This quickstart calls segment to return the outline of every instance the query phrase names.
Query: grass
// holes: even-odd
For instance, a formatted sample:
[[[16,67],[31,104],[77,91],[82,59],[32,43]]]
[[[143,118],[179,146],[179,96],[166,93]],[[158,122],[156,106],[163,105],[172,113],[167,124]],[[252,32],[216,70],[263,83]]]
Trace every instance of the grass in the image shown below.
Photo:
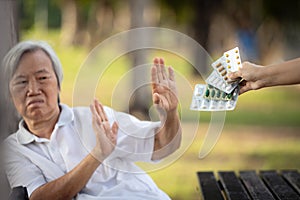
[[[198,159],[198,154],[210,121],[211,113],[201,112],[200,123],[195,117],[199,113],[188,110],[194,85],[203,81],[200,76],[195,76],[191,73],[193,68],[189,63],[178,56],[168,52],[162,51],[147,50],[150,55],[146,62],[150,64],[152,57],[159,55],[165,58],[167,64],[172,65],[176,71],[178,89],[184,126],[183,144],[181,149],[173,156],[160,164],[146,167],[150,175],[162,190],[166,191],[174,199],[198,199],[196,172],[201,171],[235,170],[254,169],[258,170],[265,169],[275,169],[300,168],[299,154],[300,150],[300,108],[299,104],[300,96],[300,86],[290,86],[264,89],[247,93],[240,96],[235,110],[226,113],[226,119],[224,128],[218,142],[212,152],[202,160]],[[39,39],[48,41],[54,48],[60,58],[64,68],[64,80],[62,86],[61,99],[65,104],[73,105],[74,98],[87,99],[84,103],[88,104],[93,95],[97,96],[104,104],[109,105],[118,110],[125,110],[128,106],[128,98],[130,97],[131,77],[128,73],[132,65],[127,55],[116,57],[108,66],[102,66],[101,56],[106,57],[113,53],[115,49],[108,49],[105,54],[92,58],[93,64],[84,64],[89,54],[88,50],[78,47],[65,47],[60,45],[59,30],[48,30],[50,32],[30,31],[22,33],[22,39]],[[77,89],[78,83],[82,83],[83,89],[78,91],[79,96],[74,95],[74,88]],[[85,69],[87,73],[84,77],[79,76]],[[198,131],[195,127],[196,123],[200,124]]]

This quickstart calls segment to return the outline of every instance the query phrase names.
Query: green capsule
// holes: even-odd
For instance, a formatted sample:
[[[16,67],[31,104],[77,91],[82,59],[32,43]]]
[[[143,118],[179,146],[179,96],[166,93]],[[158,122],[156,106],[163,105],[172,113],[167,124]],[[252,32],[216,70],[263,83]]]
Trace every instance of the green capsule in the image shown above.
[[[215,90],[212,90],[211,93],[211,97],[214,98],[215,96]]]
[[[231,94],[227,94],[227,98],[230,99],[232,98],[232,94],[230,93]]]
[[[222,92],[222,99],[225,99],[227,94],[224,92]]]
[[[221,94],[220,90],[217,90],[216,95],[217,98],[220,98]]]
[[[208,97],[209,97],[210,93],[209,89],[207,89],[205,93],[205,96]]]

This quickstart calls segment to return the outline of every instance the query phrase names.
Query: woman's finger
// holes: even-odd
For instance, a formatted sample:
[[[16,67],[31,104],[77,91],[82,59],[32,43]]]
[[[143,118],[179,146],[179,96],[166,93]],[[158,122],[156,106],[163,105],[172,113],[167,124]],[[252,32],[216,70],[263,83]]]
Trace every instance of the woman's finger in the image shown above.
[[[235,71],[237,72],[232,72],[228,73],[227,77],[232,80],[235,80],[242,77],[242,75],[240,71]]]
[[[152,99],[153,97],[153,103],[155,104],[159,104],[160,102],[160,98],[158,93],[154,93]]]
[[[117,133],[119,128],[117,122],[114,122],[112,126],[112,131],[115,135]]]
[[[99,125],[101,125],[101,121],[100,117],[97,112],[95,106],[95,104],[91,104],[90,107],[90,109],[92,113],[92,117],[93,121],[97,123]]]
[[[99,101],[95,99],[95,103],[97,112],[98,113],[100,117],[102,122],[104,121],[108,121],[106,114],[102,105]]]
[[[172,81],[175,81],[175,77],[173,68],[170,66],[168,68],[169,75],[169,79]]]
[[[162,78],[162,80],[167,80],[167,76],[168,78],[166,71],[164,62],[163,58],[159,58],[159,66]]]
[[[160,62],[160,58],[155,58],[154,66],[156,67],[156,74],[158,75],[156,75],[158,79],[158,83],[164,82],[162,81],[164,80],[161,66]]]
[[[159,82],[157,72],[157,68],[154,64],[151,69],[151,75],[152,87],[153,89],[157,87],[157,85]]]

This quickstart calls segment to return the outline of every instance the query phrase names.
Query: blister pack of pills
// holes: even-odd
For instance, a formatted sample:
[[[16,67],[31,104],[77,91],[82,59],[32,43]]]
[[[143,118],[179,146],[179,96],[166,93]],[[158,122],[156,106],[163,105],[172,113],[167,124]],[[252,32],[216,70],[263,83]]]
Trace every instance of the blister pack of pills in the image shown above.
[[[220,64],[224,67],[227,72],[233,72],[238,71],[239,67],[241,67],[241,60],[238,47],[235,47],[235,48],[228,51],[224,53],[222,57],[221,58],[221,62],[219,61],[220,59],[219,59],[215,62],[212,65],[212,67],[219,70],[220,71]]]
[[[216,88],[210,85],[201,84],[197,84],[195,87],[192,102],[190,108],[191,110],[204,111],[218,111],[233,110],[235,107],[237,102],[239,90],[237,86],[231,93],[227,93]]]
[[[232,92],[237,86],[239,82],[239,80],[234,81],[230,80],[227,76],[229,72],[234,72],[238,70],[241,65],[241,60],[238,47],[235,48],[230,50],[224,53],[222,57],[221,57],[213,63],[212,64],[212,68],[213,66],[214,70],[206,80],[207,83],[219,89],[228,93]]]
[[[231,81],[227,76],[228,73],[237,71],[241,65],[241,60],[238,47],[237,47],[224,53],[222,57],[221,57],[212,64],[213,69],[214,69],[207,79],[205,80],[207,84],[197,84],[194,89],[192,101],[190,108],[191,110],[204,111],[220,111],[233,110],[235,107],[237,102],[239,91],[238,85],[240,80]]]
[[[239,82],[226,82],[223,77],[221,77],[219,73],[215,70],[214,70],[209,76],[206,80],[207,83],[227,93],[230,93],[237,87],[238,83]]]

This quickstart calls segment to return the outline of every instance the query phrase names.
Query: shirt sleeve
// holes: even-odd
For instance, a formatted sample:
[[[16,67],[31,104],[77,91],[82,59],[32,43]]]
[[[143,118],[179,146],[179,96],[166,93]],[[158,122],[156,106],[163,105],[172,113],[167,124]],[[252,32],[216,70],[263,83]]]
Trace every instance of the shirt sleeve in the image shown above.
[[[138,119],[131,115],[124,113],[120,112],[116,112],[112,110],[106,110],[107,113],[112,112],[110,116],[114,116],[114,119],[110,119],[112,124],[113,121],[117,121],[119,128],[118,134],[117,145],[114,152],[112,153],[112,157],[125,158],[134,162],[138,161],[151,162],[154,147],[155,135],[157,130],[161,124],[160,122],[142,121]]]
[[[30,161],[30,160],[20,153],[18,147],[14,141],[10,140],[6,140],[4,144],[4,161],[5,171],[11,188],[17,187],[18,186],[22,186],[27,188],[28,196],[30,196],[33,191],[42,185],[46,183],[46,181],[40,169]],[[8,138],[11,139],[13,138]]]

